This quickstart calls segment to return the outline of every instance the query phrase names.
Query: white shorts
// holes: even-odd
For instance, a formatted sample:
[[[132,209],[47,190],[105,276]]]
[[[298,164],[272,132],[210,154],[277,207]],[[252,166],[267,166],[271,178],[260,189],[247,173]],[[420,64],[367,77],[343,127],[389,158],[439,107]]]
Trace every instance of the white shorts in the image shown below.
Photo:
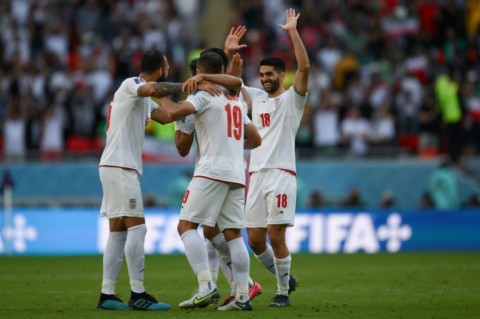
[[[246,224],[247,228],[265,228],[269,225],[280,225],[285,224],[290,227],[294,225],[296,205],[296,177],[291,173],[278,169],[265,169],[251,174],[250,181],[246,204]]]
[[[127,216],[130,217],[144,217],[144,210],[138,173],[134,170],[125,169],[114,167],[99,167],[99,173],[103,191],[103,196],[100,214],[109,218],[115,218]]]
[[[245,227],[245,218],[244,207],[245,201],[244,188],[240,186],[212,180],[200,177],[194,177],[187,188],[182,204],[180,214],[180,219],[189,221],[198,224],[214,227],[217,223],[221,231],[228,229],[241,229]]]

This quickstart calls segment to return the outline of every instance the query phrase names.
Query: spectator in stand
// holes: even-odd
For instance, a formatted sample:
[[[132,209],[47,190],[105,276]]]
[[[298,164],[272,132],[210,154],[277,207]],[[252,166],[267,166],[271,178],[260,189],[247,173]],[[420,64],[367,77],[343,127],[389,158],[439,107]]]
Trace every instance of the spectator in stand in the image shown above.
[[[473,194],[470,196],[463,202],[461,207],[469,209],[470,208],[480,208],[480,195],[478,194]]]
[[[64,111],[61,105],[55,105],[46,108],[42,117],[40,124],[40,147],[42,155],[42,159],[46,161],[56,161],[60,159],[64,146],[63,136],[64,122]]]
[[[310,194],[309,201],[308,199],[307,207],[312,209],[319,208],[326,206],[324,195],[320,189],[316,188]]]
[[[400,82],[400,90],[397,94],[395,99],[397,119],[400,134],[416,134],[418,131],[418,112],[422,103],[422,86],[411,70]]]
[[[387,100],[385,103],[378,108],[373,115],[371,122],[371,128],[370,141],[373,146],[393,146],[395,141],[396,133],[395,126],[395,122],[393,116],[390,111],[390,107]]]
[[[472,154],[480,154],[480,88],[476,88],[473,80],[476,80],[476,74],[470,74],[473,78],[464,82],[463,89],[463,100],[465,104],[466,112],[466,122],[467,126],[466,131],[467,153]]]
[[[432,198],[432,197],[428,191],[425,191],[422,195],[419,205],[419,209],[424,210],[433,209],[435,208],[435,204]]]
[[[395,200],[394,193],[390,190],[385,190],[382,195],[380,199],[379,206],[380,209],[390,209],[394,208],[395,204]]]
[[[458,182],[454,171],[452,168],[452,163],[450,159],[442,161],[439,167],[431,176],[428,183],[428,192],[434,203],[436,209],[443,210],[455,209],[459,208]]]
[[[419,129],[418,133],[419,141],[419,153],[421,154],[425,152],[438,152],[440,145],[439,141],[440,131],[440,121],[438,112],[435,105],[435,99],[434,94],[430,93],[426,95],[420,108],[418,117],[419,119]]]
[[[365,203],[361,196],[359,189],[355,187],[352,187],[344,199],[340,201],[341,208],[342,207],[353,208],[361,208],[365,206]]]
[[[11,97],[7,102],[3,126],[4,146],[4,156],[7,161],[17,162],[25,160],[27,154],[26,137],[26,127],[27,111],[25,101],[19,96]]]
[[[339,113],[338,98],[335,97],[339,95],[329,91],[326,91],[322,102],[313,115],[314,139],[314,143],[315,147],[328,152],[333,151],[337,148],[340,142]]]
[[[459,162],[463,146],[463,131],[462,124],[463,112],[460,101],[459,94],[459,83],[452,78],[452,75],[448,75],[444,73],[436,77],[434,86],[436,99],[436,104],[440,114],[442,123],[444,126],[444,133],[448,141],[448,152],[450,159],[454,164],[458,164]]]
[[[347,117],[341,121],[341,138],[343,143],[349,146],[349,155],[356,157],[361,156],[365,156],[369,149],[369,140],[371,133],[371,126],[369,121],[362,116],[359,108],[355,107],[349,110]]]

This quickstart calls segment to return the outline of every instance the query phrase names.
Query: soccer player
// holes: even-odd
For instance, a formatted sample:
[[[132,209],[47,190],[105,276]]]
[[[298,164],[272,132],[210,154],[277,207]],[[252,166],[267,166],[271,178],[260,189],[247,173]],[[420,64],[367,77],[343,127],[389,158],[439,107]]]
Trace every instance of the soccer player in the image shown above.
[[[217,225],[224,236],[230,252],[233,275],[237,286],[235,301],[217,309],[222,311],[235,310],[252,310],[248,295],[249,257],[247,249],[243,242],[241,230],[244,226],[244,198],[245,176],[243,156],[244,147],[253,149],[262,143],[257,130],[246,115],[244,108],[237,95],[241,88],[242,83],[241,78],[230,76],[236,87],[234,94],[225,91],[222,96],[212,97],[201,91],[189,96],[186,101],[175,103],[166,97],[159,100],[170,118],[177,120],[194,113],[196,134],[199,151],[193,178],[185,194],[181,209],[178,230],[185,247],[185,252],[190,265],[197,277],[199,288],[191,298],[178,304],[182,308],[205,307],[209,304],[217,301],[220,297],[210,271],[206,247],[197,231],[199,225],[213,227]],[[222,59],[217,53],[209,52],[199,56],[196,79],[208,81],[222,73]]]
[[[220,265],[229,285],[231,289],[230,295],[225,298],[221,306],[223,306],[235,300],[236,290],[236,285],[232,274],[230,253],[227,242],[217,226],[211,227],[204,225],[203,230],[204,236],[206,240],[208,259],[213,281],[216,283],[218,278],[218,266]],[[194,133],[195,127],[193,114],[191,114],[175,122],[176,133],[175,138],[176,146],[178,151],[181,156],[187,156],[189,152],[194,139]],[[249,277],[249,300],[251,301],[258,295],[262,293],[262,288],[260,284]],[[227,69],[228,63],[228,58],[225,52],[219,48],[211,48],[202,51],[200,55],[210,52],[216,53],[222,58],[223,72]],[[240,68],[243,65],[239,55],[232,56],[232,65]],[[190,66],[191,75],[196,75],[196,71],[198,58],[191,61]],[[248,94],[242,90],[241,98]]]
[[[293,9],[287,9],[286,14],[286,23],[278,26],[287,31],[292,41],[297,64],[297,68],[293,85],[287,91],[284,87],[283,82],[285,75],[285,64],[283,60],[277,57],[267,57],[260,62],[259,75],[263,90],[252,88],[246,88],[252,100],[252,121],[257,127],[262,138],[262,145],[251,152],[249,170],[250,174],[250,182],[246,205],[246,221],[249,244],[258,259],[266,269],[275,274],[277,281],[277,292],[270,305],[272,307],[284,307],[290,305],[289,293],[295,289],[297,284],[296,278],[290,275],[291,257],[285,240],[286,228],[294,225],[296,202],[296,181],[295,138],[302,116],[307,97],[309,70],[309,62],[307,53],[297,30],[297,21],[299,17]],[[270,241],[271,247],[267,241],[267,234]]]
[[[168,62],[163,53],[157,50],[149,50],[142,56],[140,76],[125,79],[114,95],[108,114],[106,136],[106,143],[99,165],[99,173],[103,191],[103,198],[100,213],[109,219],[109,235],[103,257],[103,278],[101,292],[97,308],[112,310],[169,310],[171,305],[159,302],[151,295],[146,292],[144,286],[144,265],[145,261],[144,244],[146,230],[143,205],[139,179],[143,171],[141,157],[145,125],[152,119],[163,124],[171,122],[167,114],[152,101],[149,97],[161,97],[168,94],[180,93],[184,87],[182,83],[155,82],[166,79],[169,67]],[[131,293],[128,306],[114,293],[125,254],[130,279]],[[212,84],[201,84],[202,88],[214,94],[222,91]]]

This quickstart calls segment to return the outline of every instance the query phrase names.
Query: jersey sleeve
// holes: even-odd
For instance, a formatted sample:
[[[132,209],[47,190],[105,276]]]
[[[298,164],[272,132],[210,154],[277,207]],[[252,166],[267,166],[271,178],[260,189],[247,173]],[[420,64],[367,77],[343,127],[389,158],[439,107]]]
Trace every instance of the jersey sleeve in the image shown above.
[[[142,85],[146,83],[142,78],[137,77],[133,77],[125,80],[123,84],[125,88],[126,91],[130,94],[134,96],[138,96],[138,88]]]
[[[250,97],[252,101],[252,102],[257,100],[261,98],[260,97],[264,95],[264,91],[260,89],[252,87],[245,86],[244,88],[246,89],[248,94]]]
[[[289,90],[296,109],[303,109],[306,103],[308,95],[308,93],[304,95],[300,95],[295,89],[293,85],[292,85]]]
[[[200,91],[198,91],[193,94],[188,96],[189,97],[185,100],[192,104],[195,109],[196,112],[200,113],[204,111],[208,106],[209,104],[208,93]]]
[[[156,110],[159,106],[158,104],[153,101],[154,100],[149,99],[149,105],[150,113],[151,113]]]

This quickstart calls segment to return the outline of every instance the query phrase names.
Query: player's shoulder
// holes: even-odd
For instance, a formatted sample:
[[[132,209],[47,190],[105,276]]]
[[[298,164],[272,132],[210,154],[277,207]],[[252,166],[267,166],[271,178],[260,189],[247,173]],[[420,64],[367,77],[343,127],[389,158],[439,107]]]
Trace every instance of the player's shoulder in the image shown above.
[[[262,89],[255,87],[248,87],[246,86],[247,93],[249,94],[250,98],[254,100],[257,99],[265,99],[268,95],[269,94]]]
[[[128,77],[130,78],[126,78],[122,83],[122,85],[137,85],[146,83],[147,82],[143,79],[139,77]]]

